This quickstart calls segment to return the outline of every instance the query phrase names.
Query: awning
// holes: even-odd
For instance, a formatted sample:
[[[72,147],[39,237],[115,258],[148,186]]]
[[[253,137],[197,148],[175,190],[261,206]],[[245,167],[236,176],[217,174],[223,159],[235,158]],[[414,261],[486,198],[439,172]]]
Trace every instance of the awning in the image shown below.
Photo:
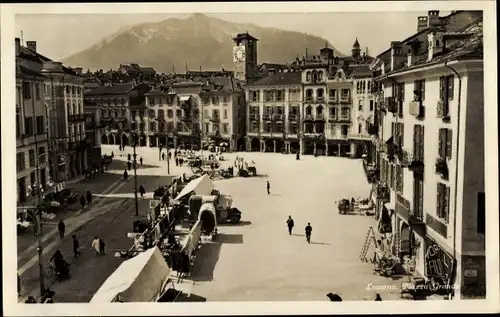
[[[395,203],[393,202],[388,202],[384,204],[384,207],[388,210],[390,210],[394,211],[395,209]]]
[[[139,254],[133,258],[123,262],[104,283],[91,299],[91,303],[132,302],[154,302],[162,295],[161,293],[169,279],[170,274],[170,270],[157,246]]]
[[[214,187],[212,182],[207,174],[204,175],[193,180],[185,186],[175,199],[175,200],[179,200],[186,196],[190,193],[193,192],[197,195],[210,195]]]
[[[190,94],[189,96],[182,96],[178,99],[182,102],[188,101],[191,97]]]

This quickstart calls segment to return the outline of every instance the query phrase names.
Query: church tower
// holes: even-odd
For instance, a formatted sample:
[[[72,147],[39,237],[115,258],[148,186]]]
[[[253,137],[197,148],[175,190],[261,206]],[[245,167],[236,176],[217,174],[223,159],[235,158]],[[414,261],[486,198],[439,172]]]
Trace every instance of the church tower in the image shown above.
[[[257,77],[257,45],[258,39],[254,38],[247,32],[240,34],[233,38],[234,44],[233,50],[233,54],[234,70],[235,78],[246,83],[247,82]]]
[[[352,52],[352,57],[355,59],[359,58],[361,56],[361,52],[360,45],[357,38],[356,39],[353,45]]]

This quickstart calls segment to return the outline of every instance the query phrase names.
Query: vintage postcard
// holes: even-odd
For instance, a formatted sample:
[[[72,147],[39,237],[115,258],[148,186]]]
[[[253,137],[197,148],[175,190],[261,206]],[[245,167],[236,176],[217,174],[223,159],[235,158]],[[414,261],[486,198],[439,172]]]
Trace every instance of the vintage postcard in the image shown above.
[[[139,315],[282,314],[492,312],[499,310],[498,187],[495,3],[490,1],[398,2],[364,2],[300,3],[54,4],[2,5],[1,43],[3,260],[5,316],[70,315]]]

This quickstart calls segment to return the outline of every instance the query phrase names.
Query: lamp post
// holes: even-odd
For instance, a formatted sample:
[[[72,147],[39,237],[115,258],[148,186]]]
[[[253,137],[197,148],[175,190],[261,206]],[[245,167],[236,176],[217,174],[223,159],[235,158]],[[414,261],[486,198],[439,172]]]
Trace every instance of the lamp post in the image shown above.
[[[134,132],[133,137],[133,158],[134,178],[134,187],[135,207],[135,215],[138,216],[139,214],[138,201],[137,176],[136,169],[137,165],[137,161],[136,157],[137,157],[136,153],[137,139],[137,132]]]
[[[37,247],[39,266],[39,271],[40,293],[42,297],[45,291],[44,270],[43,263],[43,248],[41,230],[41,207],[40,207],[42,199],[40,186],[41,186],[40,180],[39,169],[39,161],[41,157],[49,153],[42,153],[37,157],[36,162],[36,173],[38,189],[37,190],[37,209],[35,215],[36,216],[35,220],[36,224],[37,242]]]

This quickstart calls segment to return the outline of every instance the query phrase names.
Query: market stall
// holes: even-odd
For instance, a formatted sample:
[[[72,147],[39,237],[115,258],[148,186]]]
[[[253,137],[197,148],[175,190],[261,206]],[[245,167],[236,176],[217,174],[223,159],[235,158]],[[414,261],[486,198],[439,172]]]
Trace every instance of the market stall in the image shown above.
[[[210,195],[214,187],[214,186],[208,175],[203,175],[188,183],[181,191],[176,197],[175,200],[179,201],[188,196],[189,194],[194,193],[197,195]]]
[[[170,279],[170,270],[161,253],[159,248],[155,247],[138,254],[136,257],[124,261],[104,283],[91,299],[90,303],[132,302],[157,302],[167,290]]]

